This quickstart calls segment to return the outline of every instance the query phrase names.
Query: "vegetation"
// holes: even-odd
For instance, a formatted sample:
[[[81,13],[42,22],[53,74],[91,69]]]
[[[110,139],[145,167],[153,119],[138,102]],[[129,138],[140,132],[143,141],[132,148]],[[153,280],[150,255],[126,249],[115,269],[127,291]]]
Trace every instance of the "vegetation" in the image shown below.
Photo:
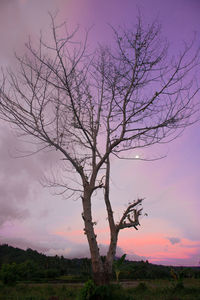
[[[63,283],[72,282],[70,283],[84,282],[92,278],[91,265],[91,260],[87,258],[75,259],[67,259],[62,256],[61,257],[57,256],[50,257],[30,249],[24,250],[6,245],[0,245],[0,277],[3,283],[7,285],[14,285],[18,282],[56,282]],[[112,280],[116,281],[116,272],[121,275],[118,279],[123,282],[125,280],[137,280],[146,279],[150,280],[157,279],[166,279],[170,280],[176,284],[185,278],[193,278],[200,279],[200,268],[196,267],[171,267],[159,265],[154,265],[146,261],[131,261],[125,260],[125,254],[120,258],[115,260],[112,275]]]
[[[17,70],[2,70],[0,84],[0,118],[9,123],[13,124],[20,136],[27,136],[38,143],[33,153],[41,150],[58,151],[61,156],[60,173],[47,181],[49,186],[59,188],[59,192],[65,194],[68,198],[73,197],[82,201],[82,217],[91,255],[91,263],[95,284],[104,285],[108,283],[112,277],[113,267],[119,232],[127,228],[137,229],[140,224],[141,207],[143,199],[127,200],[127,207],[117,222],[114,215],[110,194],[110,183],[113,159],[123,159],[136,160],[135,150],[170,141],[177,137],[184,128],[198,120],[199,102],[195,101],[195,97],[199,90],[197,82],[192,76],[199,61],[199,49],[194,49],[194,43],[184,43],[184,47],[176,57],[168,58],[167,53],[168,43],[160,36],[160,25],[156,21],[146,27],[139,16],[135,27],[128,29],[120,28],[116,29],[112,28],[113,36],[113,47],[99,45],[93,53],[87,47],[87,37],[81,42],[76,41],[78,28],[69,33],[65,24],[57,26],[52,16],[52,38],[48,42],[44,41],[42,34],[39,41],[33,45],[30,40],[26,45],[25,55],[15,56],[18,64]],[[95,230],[97,223],[93,218],[92,203],[97,190],[101,195],[105,205],[110,233],[110,243],[106,257],[102,260]],[[66,181],[66,171],[70,174]]]
[[[13,281],[39,281],[54,280],[58,277],[60,281],[70,282],[85,281],[91,277],[91,262],[88,258],[76,259],[67,259],[62,256],[60,257],[56,256],[50,257],[31,249],[24,250],[6,245],[0,245],[0,274],[2,279],[5,284],[8,281],[9,284]],[[13,275],[15,278],[11,279]]]
[[[104,285],[98,286],[92,281],[91,270],[91,260],[87,258],[77,259],[68,259],[56,256],[49,257],[30,249],[24,250],[6,245],[0,245],[0,300],[99,300],[113,300],[146,300],[144,299],[152,300],[163,299],[168,300],[183,299],[187,300],[200,299],[200,268],[172,267],[157,265],[142,261],[138,262],[125,260],[125,255],[115,261],[113,271],[113,283],[109,285]],[[120,284],[116,282],[116,271],[120,271]]]
[[[200,283],[199,279],[185,279],[183,282],[183,286],[173,286],[170,281],[162,280],[151,280],[135,281],[128,287],[121,285],[111,285],[99,287],[95,286],[92,281],[88,282],[85,286],[75,285],[77,286],[70,286],[66,284],[35,284],[19,283],[15,286],[8,286],[0,284],[0,300],[87,300],[98,299],[104,300],[108,299],[121,300],[121,299],[128,300],[200,300]]]
[[[118,283],[119,281],[119,275],[121,271],[123,264],[123,263],[125,260],[126,254],[124,254],[120,259],[116,260],[115,260],[113,265],[116,276],[116,279]]]

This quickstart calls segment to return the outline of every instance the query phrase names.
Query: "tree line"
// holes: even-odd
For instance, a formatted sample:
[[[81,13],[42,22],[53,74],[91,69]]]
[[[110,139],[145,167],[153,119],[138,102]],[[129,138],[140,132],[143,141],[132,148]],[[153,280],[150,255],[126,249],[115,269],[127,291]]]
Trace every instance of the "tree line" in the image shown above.
[[[0,245],[0,277],[4,284],[14,284],[18,281],[24,281],[45,282],[49,281],[72,282],[86,281],[92,277],[91,259],[87,258],[80,258],[68,259],[61,256],[47,256],[31,249],[24,250],[4,244],[5,245]],[[200,278],[200,268],[196,267],[174,267],[150,264],[148,261],[134,261],[124,260],[123,264],[120,268],[120,273],[119,280],[126,280],[149,279],[156,279],[160,278],[164,279],[183,278],[193,277],[194,278]],[[113,267],[112,278],[115,281],[115,271]],[[106,259],[102,256],[102,260]],[[115,258],[116,262],[119,258]]]

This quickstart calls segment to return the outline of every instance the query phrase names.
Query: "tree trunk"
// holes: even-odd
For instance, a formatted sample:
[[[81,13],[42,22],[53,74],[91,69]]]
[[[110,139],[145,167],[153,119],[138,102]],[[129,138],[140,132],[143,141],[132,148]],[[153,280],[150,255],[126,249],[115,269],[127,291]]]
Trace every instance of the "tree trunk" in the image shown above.
[[[118,233],[116,227],[112,226],[109,249],[107,254],[105,262],[102,261],[99,250],[96,238],[96,235],[94,231],[94,224],[92,220],[91,207],[91,200],[92,190],[88,185],[85,189],[84,194],[82,198],[83,210],[83,218],[85,227],[84,230],[87,237],[88,242],[90,250],[92,267],[93,279],[96,285],[105,285],[109,283],[112,278],[112,270],[113,262],[116,252]]]
[[[107,275],[108,281],[112,278],[112,274],[113,262],[116,252],[117,242],[118,236],[118,232],[119,232],[114,221],[113,213],[111,205],[109,196],[110,188],[110,161],[108,156],[106,163],[106,171],[105,190],[104,198],[105,202],[107,211],[109,225],[110,231],[110,243],[106,258],[105,265],[104,263],[105,272]]]
[[[107,254],[105,263],[104,265],[105,271],[107,274],[108,278],[110,278],[109,281],[112,277],[113,263],[115,257],[117,244],[118,235],[118,231],[116,230],[112,230],[111,233],[110,244],[109,249]]]
[[[95,284],[99,286],[102,285],[108,285],[110,283],[111,277],[112,274],[108,273],[106,270],[102,270],[104,271],[100,273],[99,272],[95,273],[93,271],[93,279]]]
[[[94,231],[94,223],[92,222],[91,207],[91,194],[92,196],[91,190],[88,185],[88,187],[85,187],[84,194],[82,198],[83,210],[83,218],[85,227],[84,230],[87,237],[88,242],[91,256],[92,269],[94,282],[98,285],[102,285],[105,284],[105,276],[104,267],[100,254],[98,246],[96,239],[96,235]]]

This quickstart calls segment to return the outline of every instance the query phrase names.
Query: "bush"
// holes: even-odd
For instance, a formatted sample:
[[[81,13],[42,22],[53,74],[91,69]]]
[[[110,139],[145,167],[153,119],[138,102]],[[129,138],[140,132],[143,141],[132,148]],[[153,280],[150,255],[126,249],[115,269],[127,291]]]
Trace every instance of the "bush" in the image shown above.
[[[93,281],[92,280],[88,280],[85,284],[83,288],[81,289],[80,296],[80,300],[88,300],[92,299],[92,298],[94,295],[96,286],[95,285]]]
[[[85,283],[84,287],[82,288],[80,293],[79,300],[122,300],[120,299],[127,300],[131,300],[134,299],[130,296],[125,294],[125,292],[121,286],[119,285],[108,285],[96,286],[92,280],[89,280],[89,281]]]
[[[0,274],[2,282],[6,285],[10,285],[11,286],[15,285],[18,278],[16,270],[16,264],[14,263],[10,264],[5,264],[3,265],[1,270],[1,274]]]

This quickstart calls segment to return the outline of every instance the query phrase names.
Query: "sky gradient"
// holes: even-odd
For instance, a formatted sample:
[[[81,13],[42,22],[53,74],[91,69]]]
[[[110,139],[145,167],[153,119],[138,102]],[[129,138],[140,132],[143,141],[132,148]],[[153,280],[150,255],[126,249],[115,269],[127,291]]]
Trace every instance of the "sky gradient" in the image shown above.
[[[144,154],[150,157],[160,155],[168,155],[164,159],[153,162],[133,161],[114,161],[112,169],[112,177],[111,194],[116,220],[118,220],[127,203],[138,197],[144,197],[144,212],[148,212],[148,216],[141,219],[141,227],[138,231],[126,229],[119,236],[117,255],[127,254],[128,259],[147,260],[153,263],[169,265],[199,265],[200,259],[200,225],[199,221],[200,205],[200,157],[199,153],[200,145],[199,123],[187,129],[181,137],[171,143],[136,153],[142,158]],[[81,200],[68,200],[56,195],[47,188],[43,188],[40,182],[44,174],[49,172],[54,167],[59,157],[57,153],[42,153],[26,158],[17,158],[28,146],[17,138],[14,131],[0,120],[0,243],[5,243],[22,248],[32,248],[49,255],[63,255],[67,257],[83,257],[89,255],[86,238],[83,232]],[[100,0],[1,0],[0,5],[0,65],[15,67],[15,61],[13,57],[13,51],[23,54],[25,50],[24,44],[29,35],[34,39],[38,37],[41,29],[48,40],[50,24],[48,13],[58,10],[58,21],[66,20],[71,29],[78,23],[83,29],[93,26],[89,39],[89,45],[93,48],[98,43],[110,43],[111,32],[108,24],[115,26],[119,25],[132,26],[136,23],[137,12],[139,8],[147,25],[157,17],[162,25],[162,35],[168,39],[170,47],[169,55],[177,55],[183,44],[183,40],[190,41],[196,30],[197,36],[197,44],[200,45],[200,2],[196,0]],[[101,250],[104,254],[108,240],[108,228],[103,204],[98,194],[93,204],[94,208],[94,218],[98,223],[97,235],[101,245]],[[198,95],[196,101],[200,101],[200,95]]]

